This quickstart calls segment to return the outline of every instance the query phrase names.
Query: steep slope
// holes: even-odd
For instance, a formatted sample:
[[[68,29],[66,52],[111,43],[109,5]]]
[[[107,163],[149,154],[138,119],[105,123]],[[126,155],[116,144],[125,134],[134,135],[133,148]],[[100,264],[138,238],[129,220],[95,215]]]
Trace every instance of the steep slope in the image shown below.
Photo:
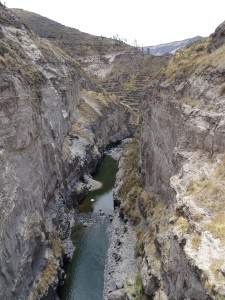
[[[24,10],[14,9],[13,11],[35,32],[45,39],[52,42],[77,60],[84,70],[108,92],[117,96],[121,102],[130,106],[137,114],[140,106],[140,101],[143,96],[143,89],[153,76],[168,62],[168,56],[156,57],[148,55],[144,55],[139,49],[130,46],[117,39],[111,39],[93,36],[79,31],[75,29],[67,27],[41,16]]]
[[[224,152],[225,148],[224,139],[224,80],[223,76],[225,59],[224,54],[224,44],[219,48],[210,54],[206,53],[212,39],[205,39],[179,51],[162,72],[160,80],[156,79],[150,86],[142,103],[142,112],[143,122],[141,134],[141,147],[140,151],[141,175],[145,189],[150,192],[149,201],[151,207],[152,214],[147,221],[148,228],[145,234],[145,258],[142,265],[142,278],[146,293],[158,299],[222,299],[225,295],[224,285],[225,281],[223,270],[225,249],[224,244],[224,224],[225,216],[223,212],[224,202]],[[160,205],[161,213],[157,215],[157,209]]]
[[[133,122],[133,114],[128,108],[118,102],[116,98],[105,93],[103,89],[91,80],[73,59],[64,52],[47,41],[43,40],[27,29],[11,11],[1,5],[0,10],[0,94],[0,110],[1,114],[0,123],[0,185],[1,189],[0,198],[0,299],[40,299],[43,294],[48,292],[49,286],[57,283],[61,258],[64,250],[69,258],[71,254],[70,231],[73,220],[73,214],[70,208],[78,202],[81,197],[88,189],[88,180],[100,159],[104,149],[109,143],[115,142],[133,134],[136,126]]]
[[[224,141],[225,123],[224,101],[225,89],[224,85],[225,47],[223,39],[224,26],[223,22],[211,37],[204,39],[178,51],[172,59],[150,83],[141,104],[141,128],[139,150],[138,145],[138,137],[128,146],[120,163],[122,180],[118,182],[116,204],[120,206],[120,215],[128,227],[131,222],[136,231],[136,242],[135,249],[137,258],[140,262],[140,274],[144,295],[137,291],[137,282],[129,285],[126,280],[120,284],[128,295],[134,294],[138,297],[150,299],[224,299],[225,295],[224,258],[225,253],[224,174],[224,157],[225,145]]]
[[[62,48],[66,53],[75,58],[81,56],[87,56],[97,54],[106,54],[112,52],[119,51],[132,47],[128,45],[117,40],[112,39],[100,36],[94,36],[90,34],[85,33],[73,28],[68,27],[47,18],[37,14],[27,11],[20,9],[11,9],[21,20],[25,24],[41,37],[47,39],[58,47]]]
[[[119,97],[120,101],[132,108],[134,112],[139,113],[140,102],[143,96],[144,89],[153,77],[159,72],[162,67],[166,65],[170,57],[166,55],[160,57],[144,54],[135,48],[123,51],[99,56],[92,56],[78,59],[79,62],[83,67],[100,85],[104,87],[106,91]]]

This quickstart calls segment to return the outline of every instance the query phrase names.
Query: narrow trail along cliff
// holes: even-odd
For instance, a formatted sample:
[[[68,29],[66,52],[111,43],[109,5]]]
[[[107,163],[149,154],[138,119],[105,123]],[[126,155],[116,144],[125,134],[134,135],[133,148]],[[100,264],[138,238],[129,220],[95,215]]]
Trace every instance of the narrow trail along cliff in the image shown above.
[[[165,55],[160,57],[145,54],[121,41],[88,35],[28,12],[8,9],[0,4],[0,215],[0,299],[11,300],[57,299],[56,292],[57,286],[64,278],[63,261],[70,261],[74,252],[74,246],[70,238],[74,221],[74,210],[91,188],[92,175],[101,160],[106,147],[128,138],[134,137],[125,146],[120,161],[114,193],[115,212],[110,234],[110,243],[106,259],[103,296],[105,300],[148,299],[163,300],[184,299],[199,300],[208,299],[225,300],[225,215],[224,211],[225,191],[225,113],[224,109],[225,95],[225,23],[221,24],[212,35],[177,51],[174,56]]]

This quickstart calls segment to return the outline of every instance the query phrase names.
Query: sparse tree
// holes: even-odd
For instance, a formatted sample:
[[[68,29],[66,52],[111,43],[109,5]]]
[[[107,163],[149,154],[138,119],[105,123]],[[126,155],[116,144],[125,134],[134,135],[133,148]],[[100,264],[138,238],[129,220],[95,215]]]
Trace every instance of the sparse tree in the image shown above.
[[[134,41],[134,47],[136,47],[137,49],[138,45],[136,38]]]

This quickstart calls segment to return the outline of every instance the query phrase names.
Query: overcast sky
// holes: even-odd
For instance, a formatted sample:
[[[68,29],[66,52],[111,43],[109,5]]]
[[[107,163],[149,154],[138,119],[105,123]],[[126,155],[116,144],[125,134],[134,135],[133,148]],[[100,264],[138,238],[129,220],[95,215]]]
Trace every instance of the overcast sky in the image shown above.
[[[149,46],[184,39],[198,35],[207,36],[211,34],[219,24],[225,20],[225,0],[142,0],[54,0],[5,0],[6,6],[10,8],[20,8],[40,14],[65,25],[78,29],[84,32],[111,37],[117,34],[122,38],[127,39],[128,43],[133,44],[136,38],[139,45]]]

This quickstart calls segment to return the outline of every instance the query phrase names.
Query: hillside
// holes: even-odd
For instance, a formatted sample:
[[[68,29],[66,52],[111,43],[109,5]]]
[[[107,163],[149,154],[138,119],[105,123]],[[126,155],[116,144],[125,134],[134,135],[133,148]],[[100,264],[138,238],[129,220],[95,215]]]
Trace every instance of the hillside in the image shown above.
[[[202,37],[200,36],[196,36],[196,37],[185,39],[186,40],[176,41],[172,42],[158,45],[152,46],[147,46],[143,47],[144,54],[145,53],[156,55],[161,55],[167,53],[169,53],[174,54],[177,50],[190,44],[194,42],[195,41],[202,39]]]
[[[116,40],[94,36],[79,31],[79,30],[67,27],[37,14],[19,9],[13,9],[14,13],[30,28],[44,39],[56,45],[71,56],[76,59],[77,63],[87,72],[94,82],[103,87],[108,92],[115,95],[119,98],[121,102],[130,106],[138,114],[141,99],[143,95],[143,89],[148,83],[151,77],[159,71],[161,67],[165,65],[170,57],[166,56],[158,58],[152,56],[143,54],[140,50]]]
[[[225,21],[216,30],[210,37],[205,38],[177,51],[173,57],[151,82],[147,88],[141,103],[140,115],[142,119],[140,136],[128,147],[121,162],[122,174],[120,173],[122,180],[118,184],[118,201],[120,200],[121,214],[133,222],[136,233],[136,253],[140,260],[140,275],[144,292],[148,299],[181,299],[202,300],[207,299],[214,300],[225,299],[225,279],[224,275],[225,257],[225,215],[224,211],[225,197],[224,189],[225,183],[225,141],[224,137],[225,129],[225,86],[224,82],[225,60]],[[117,239],[122,238],[117,235]]]
[[[68,27],[47,18],[37,14],[27,11],[20,9],[11,9],[21,20],[25,24],[41,37],[47,39],[52,43],[66,51],[66,53],[75,58],[81,56],[87,56],[97,54],[105,54],[116,51],[120,51],[132,47],[116,40],[100,36],[96,36],[86,33],[80,31],[76,29]]]

